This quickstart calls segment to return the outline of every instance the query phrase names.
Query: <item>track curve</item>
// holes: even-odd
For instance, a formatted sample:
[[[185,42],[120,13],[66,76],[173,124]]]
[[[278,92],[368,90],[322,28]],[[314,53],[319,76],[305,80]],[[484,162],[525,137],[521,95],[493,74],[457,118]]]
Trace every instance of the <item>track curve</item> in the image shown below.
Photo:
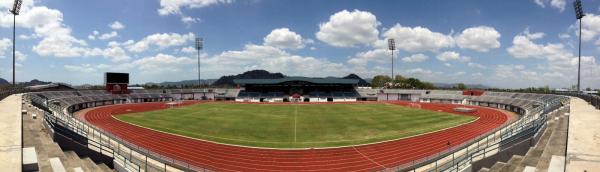
[[[494,109],[470,106],[478,110],[473,113],[464,113],[454,112],[453,108],[465,105],[440,104],[432,103],[422,103],[420,108],[464,115],[476,116],[480,118],[473,122],[444,130],[402,139],[367,145],[322,149],[284,150],[251,148],[219,144],[160,132],[119,121],[111,116],[127,113],[157,110],[170,107],[164,103],[144,103],[142,104],[126,104],[101,107],[88,111],[83,118],[89,122],[129,142],[163,155],[199,167],[211,169],[217,171],[374,171],[394,167],[438,153],[448,149],[447,142],[458,145],[496,128],[509,121],[509,116],[505,113]],[[409,102],[387,102],[394,104],[408,106]],[[193,104],[193,102],[187,102],[184,104]]]

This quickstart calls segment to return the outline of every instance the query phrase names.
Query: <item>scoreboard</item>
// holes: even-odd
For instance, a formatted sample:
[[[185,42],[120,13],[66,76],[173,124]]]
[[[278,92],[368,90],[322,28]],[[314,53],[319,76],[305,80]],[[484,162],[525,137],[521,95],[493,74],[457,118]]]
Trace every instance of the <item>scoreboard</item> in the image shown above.
[[[109,72],[105,73],[104,78],[106,89],[107,91],[112,93],[115,94],[128,94],[128,89],[127,89],[129,82],[129,74],[127,73],[120,73]]]

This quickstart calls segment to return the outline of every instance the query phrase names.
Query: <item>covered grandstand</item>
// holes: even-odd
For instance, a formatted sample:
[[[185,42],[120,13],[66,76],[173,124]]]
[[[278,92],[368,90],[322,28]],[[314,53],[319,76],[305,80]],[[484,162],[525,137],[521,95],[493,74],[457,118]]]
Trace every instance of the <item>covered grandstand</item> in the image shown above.
[[[355,89],[360,80],[354,79],[332,78],[287,77],[286,77],[285,78],[275,79],[237,79],[233,81],[238,85],[243,87],[236,99],[236,101],[243,102],[351,102],[356,101],[359,96]]]

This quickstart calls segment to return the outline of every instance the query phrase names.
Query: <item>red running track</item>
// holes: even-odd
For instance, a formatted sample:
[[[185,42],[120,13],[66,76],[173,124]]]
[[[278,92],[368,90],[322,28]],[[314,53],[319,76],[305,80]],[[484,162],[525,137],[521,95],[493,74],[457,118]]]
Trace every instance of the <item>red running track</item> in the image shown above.
[[[168,107],[165,103],[145,103],[141,104],[130,104],[101,107],[91,110],[84,115],[85,120],[129,142],[171,158],[191,164],[198,167],[219,171],[374,171],[399,166],[449,149],[446,143],[450,142],[454,145],[458,145],[496,128],[509,121],[509,116],[503,112],[494,109],[470,106],[478,111],[471,113],[464,113],[454,112],[453,108],[464,105],[459,105],[428,103],[421,104],[421,108],[438,111],[442,111],[464,115],[476,116],[480,118],[473,122],[445,130],[398,140],[366,145],[321,149],[286,150],[251,148],[219,144],[160,132],[132,125],[116,120],[111,116],[127,113],[164,109]],[[408,102],[388,102],[395,104],[407,106]],[[194,104],[190,102],[186,104]]]

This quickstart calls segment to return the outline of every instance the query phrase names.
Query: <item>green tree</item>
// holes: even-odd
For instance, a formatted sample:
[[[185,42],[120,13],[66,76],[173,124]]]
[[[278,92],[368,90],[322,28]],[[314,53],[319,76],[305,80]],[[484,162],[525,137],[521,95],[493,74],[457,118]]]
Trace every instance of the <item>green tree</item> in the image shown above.
[[[463,83],[459,83],[458,85],[457,83],[457,88],[460,90],[466,90],[467,88],[467,86]]]
[[[392,81],[392,80],[389,76],[383,75],[377,75],[372,79],[371,84],[373,88],[383,87],[386,85],[384,84]]]
[[[423,87],[419,89],[435,89],[435,87],[433,83],[427,82],[423,81],[425,82],[422,82]]]
[[[410,78],[406,80],[406,84],[407,88],[415,89],[418,88],[422,88],[422,84],[420,80],[415,78]]]

